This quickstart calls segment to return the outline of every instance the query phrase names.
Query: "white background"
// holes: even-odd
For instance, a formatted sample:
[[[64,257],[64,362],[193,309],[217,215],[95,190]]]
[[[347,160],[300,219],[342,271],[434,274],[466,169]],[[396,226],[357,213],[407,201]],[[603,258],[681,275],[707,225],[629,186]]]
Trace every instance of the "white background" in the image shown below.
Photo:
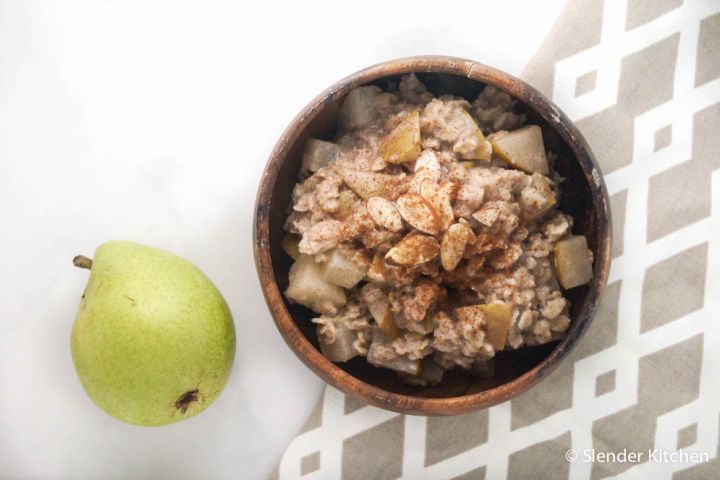
[[[543,39],[562,7],[562,0],[543,1],[401,2],[269,2],[165,1],[0,1],[0,478],[265,478],[320,396],[322,385],[290,352],[276,331],[261,296],[252,258],[251,222],[256,187],[267,156],[285,126],[306,103],[333,82],[361,68],[383,60],[417,54],[448,54],[472,59],[518,74]],[[161,428],[144,428],[122,424],[96,408],[85,395],[73,369],[69,348],[70,328],[88,273],[70,266],[75,254],[91,255],[98,244],[111,239],[135,240],[170,250],[195,262],[217,283],[233,310],[239,340],[235,367],[224,393],[208,411],[187,421]]]

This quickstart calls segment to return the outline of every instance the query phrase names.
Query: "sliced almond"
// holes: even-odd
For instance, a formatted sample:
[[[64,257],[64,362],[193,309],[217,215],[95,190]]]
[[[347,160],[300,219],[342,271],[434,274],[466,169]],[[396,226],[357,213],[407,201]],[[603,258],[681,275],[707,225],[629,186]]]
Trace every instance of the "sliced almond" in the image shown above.
[[[470,245],[472,245],[477,241],[477,237],[470,224],[469,221],[463,218],[459,218],[458,222],[468,227],[468,233],[469,235],[467,243]]]
[[[468,227],[468,237],[467,244],[470,245],[474,245],[477,241],[477,237],[475,233],[472,229],[473,228]]]
[[[443,236],[441,243],[440,253],[441,263],[443,267],[446,271],[452,271],[456,268],[462,257],[471,234],[471,230],[469,226],[461,223],[457,223],[450,226]]]
[[[404,220],[417,230],[434,235],[440,231],[441,223],[437,213],[430,202],[418,194],[410,193],[399,196],[397,203],[397,209]]]
[[[434,173],[430,168],[422,167],[416,170],[410,181],[409,188],[409,192],[419,194],[420,192],[420,187],[423,181],[429,179],[437,183],[440,177],[439,174]]]
[[[373,196],[380,196],[388,198],[392,198],[394,192],[399,182],[399,179],[391,175],[379,173],[362,171],[350,169],[345,169],[340,173],[344,181],[357,195],[366,200]]]
[[[437,178],[439,178],[441,173],[441,167],[436,154],[431,150],[424,150],[417,159],[415,164],[414,171],[416,172],[423,168],[427,168]]]
[[[404,238],[387,253],[385,257],[386,262],[393,265],[412,266],[423,264],[437,257],[440,252],[440,246],[437,240],[431,236],[415,233],[411,233]]]
[[[382,197],[370,197],[367,201],[367,209],[369,214],[377,225],[393,232],[397,232],[401,231],[403,227],[402,218],[393,203]]]
[[[420,189],[420,195],[429,202],[437,214],[440,224],[440,229],[443,230],[447,229],[452,223],[454,219],[453,211],[449,196],[445,190],[440,188],[437,183],[429,179],[425,179],[421,184]]]
[[[497,220],[499,216],[500,212],[500,207],[494,202],[489,202],[486,204],[471,216],[480,223],[488,227],[492,227]]]
[[[444,180],[439,183],[439,187],[443,194],[447,196],[450,201],[452,202],[457,198],[457,194],[460,188],[460,182],[453,180]]]

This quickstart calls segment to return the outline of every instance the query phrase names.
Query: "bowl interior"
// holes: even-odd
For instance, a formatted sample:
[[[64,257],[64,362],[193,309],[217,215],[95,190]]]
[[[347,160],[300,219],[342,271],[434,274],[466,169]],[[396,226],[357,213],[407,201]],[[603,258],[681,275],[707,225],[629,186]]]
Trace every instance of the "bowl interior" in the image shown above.
[[[557,341],[545,345],[500,352],[496,356],[495,375],[489,378],[476,378],[460,369],[449,370],[439,385],[432,387],[407,386],[391,371],[373,367],[360,357],[336,366],[366,383],[391,392],[428,398],[446,398],[485,391],[513,380],[535,367],[559,345]],[[317,115],[298,132],[295,140],[287,147],[285,159],[280,166],[269,205],[269,248],[278,288],[283,292],[287,287],[291,261],[281,248],[280,241],[284,235],[283,226],[300,165],[303,146],[308,137],[331,140],[336,132],[336,117],[343,95],[334,95],[322,103]],[[571,149],[549,122],[519,98],[516,110],[527,115],[528,122],[541,127],[546,148],[557,154],[555,169],[566,179],[562,186],[563,193],[560,209],[574,218],[573,233],[587,236],[589,246],[596,255],[602,241],[597,226],[597,213],[586,175]],[[485,84],[460,75],[424,72],[416,75],[435,95],[451,94],[473,101]],[[567,336],[574,336],[573,329],[581,318],[587,317],[592,308],[589,293],[596,280],[591,285],[579,287],[565,292],[571,303],[570,313],[573,321]],[[296,305],[291,305],[283,298],[287,308],[303,335],[318,349],[315,327],[310,321],[314,315],[309,309]],[[368,83],[387,89],[397,85],[400,76],[388,76]]]

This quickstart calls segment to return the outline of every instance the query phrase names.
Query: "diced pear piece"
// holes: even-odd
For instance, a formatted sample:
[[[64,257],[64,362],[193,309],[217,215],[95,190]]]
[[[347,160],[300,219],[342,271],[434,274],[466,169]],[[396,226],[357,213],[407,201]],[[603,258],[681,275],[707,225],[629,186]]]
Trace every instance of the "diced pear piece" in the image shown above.
[[[355,286],[358,282],[364,278],[367,271],[367,268],[357,264],[351,260],[345,257],[336,250],[333,250],[329,255],[328,261],[322,265],[323,274],[326,280],[336,285],[349,289]]]
[[[503,350],[504,348],[512,314],[512,305],[504,303],[495,303],[491,304],[482,304],[460,307],[455,310],[459,318],[472,316],[479,312],[483,314],[487,323],[486,330],[486,337],[489,343],[493,346],[495,350]]]
[[[382,91],[376,95],[373,100],[375,107],[378,112],[388,111],[396,100],[395,94],[388,92]]]
[[[376,319],[378,326],[383,333],[388,339],[393,340],[397,338],[401,333],[399,328],[395,320],[393,313],[388,306],[383,315],[380,319]]]
[[[419,375],[421,370],[421,360],[411,360],[406,356],[401,356],[390,359],[384,358],[380,356],[372,356],[369,352],[368,357],[368,362],[377,367],[385,368],[415,376]],[[370,351],[373,348],[371,344]]]
[[[388,359],[386,353],[388,349],[392,349],[391,342],[380,329],[374,329],[372,342],[368,350],[367,358],[367,362],[377,367],[387,368],[398,372],[402,372],[407,374],[416,376],[420,374],[421,366],[421,360],[411,360],[405,355]]]
[[[382,365],[377,365],[399,372],[401,372],[416,376],[420,374],[421,370],[421,360],[411,360],[405,356],[401,356],[394,359],[384,361]]]
[[[359,198],[352,190],[346,189],[339,192],[337,216],[340,220],[344,220],[350,216],[355,212]]]
[[[588,283],[593,278],[592,261],[592,253],[588,248],[585,236],[580,235],[578,236],[571,236],[557,242],[555,246],[555,267],[560,285],[565,289],[570,289]]]
[[[445,369],[436,362],[431,355],[423,358],[421,363],[420,374],[421,379],[425,381],[429,385],[436,385],[441,382],[445,371]]]
[[[333,162],[340,151],[340,146],[332,142],[310,138],[306,142],[302,160],[302,168],[316,173],[322,167],[329,165]]]
[[[319,313],[334,313],[332,310],[346,304],[347,300],[344,289],[327,281],[323,274],[321,266],[310,255],[301,255],[289,270],[289,285],[285,293],[288,298]]]
[[[367,283],[362,290],[361,297],[367,306],[368,310],[383,334],[388,340],[393,340],[399,336],[401,332],[395,321],[394,315],[392,311],[386,294],[382,289],[371,283]]]
[[[551,208],[556,204],[556,200],[555,193],[552,189],[550,179],[546,176],[538,172],[534,172],[532,176],[533,186],[546,198],[547,202],[547,209]]]
[[[389,340],[393,340],[400,335],[400,330],[395,321],[393,312],[391,310],[389,302],[383,297],[379,297],[368,303],[368,309],[381,331]]]
[[[355,349],[354,344],[357,338],[356,332],[352,330],[345,325],[341,324],[336,324],[335,329],[335,341],[329,344],[322,335],[318,335],[321,352],[330,360],[334,362],[345,362],[357,356],[359,352]]]
[[[465,110],[461,110],[464,123],[470,128],[473,136],[477,141],[477,148],[469,155],[463,156],[467,160],[477,160],[488,161],[491,159],[492,147],[471,115]]]
[[[367,278],[372,281],[381,283],[385,282],[386,270],[384,257],[380,252],[376,252],[370,265],[367,274]]]
[[[549,174],[549,168],[546,156],[541,130],[539,126],[535,125],[528,125],[528,126],[508,132],[499,132],[491,136],[493,151],[497,156],[515,168],[519,169],[528,173],[538,172],[544,175]]]
[[[379,118],[378,108],[378,95],[383,92],[378,86],[361,86],[350,91],[345,98],[340,108],[338,115],[338,120],[341,127],[348,129],[358,129],[367,127]]]
[[[281,246],[284,251],[294,260],[298,259],[300,255],[299,248],[299,244],[300,238],[297,234],[288,233],[282,238],[281,242]]]
[[[431,316],[432,315],[426,315],[422,322],[422,331],[424,334],[428,334],[432,332],[433,332],[434,328],[433,320]]]
[[[493,346],[496,351],[503,350],[505,346],[508,331],[512,314],[512,305],[503,303],[495,303],[491,304],[479,305],[486,317],[487,323],[487,339]]]
[[[386,162],[397,164],[414,161],[420,156],[422,150],[421,141],[419,112],[416,111],[411,113],[405,118],[387,135],[380,142],[378,148],[378,153]]]

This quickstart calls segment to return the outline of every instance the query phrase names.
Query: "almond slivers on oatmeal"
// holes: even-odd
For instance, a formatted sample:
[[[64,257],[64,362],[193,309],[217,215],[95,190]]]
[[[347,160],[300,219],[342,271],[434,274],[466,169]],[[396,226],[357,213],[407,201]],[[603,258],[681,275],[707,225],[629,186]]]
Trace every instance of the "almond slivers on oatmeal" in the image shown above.
[[[282,246],[293,259],[286,298],[313,310],[320,349],[333,362],[344,362],[360,356],[375,367],[391,369],[405,382],[418,385],[437,385],[448,369],[461,368],[482,376],[492,375],[495,352],[547,343],[562,338],[570,325],[569,302],[563,292],[592,281],[593,256],[584,236],[572,234],[573,219],[559,210],[562,179],[554,169],[554,154],[546,150],[539,126],[526,123],[509,94],[487,85],[473,101],[447,95],[436,97],[411,73],[385,91],[375,86],[361,86],[347,94],[338,116],[338,132],[333,139],[308,139],[302,161],[302,167],[289,207]]]

